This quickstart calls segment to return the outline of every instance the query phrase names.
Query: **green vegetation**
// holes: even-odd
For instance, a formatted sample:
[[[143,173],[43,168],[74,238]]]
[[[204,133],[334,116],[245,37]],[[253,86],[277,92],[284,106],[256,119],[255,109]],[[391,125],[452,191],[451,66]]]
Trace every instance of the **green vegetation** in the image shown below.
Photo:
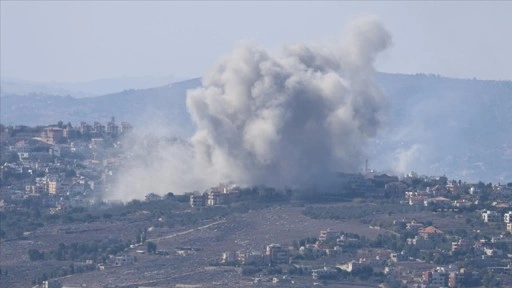
[[[418,211],[424,207],[419,207],[390,203],[380,203],[379,205],[368,203],[358,204],[360,203],[355,203],[352,205],[344,205],[343,207],[337,206],[324,206],[320,209],[314,206],[308,206],[304,209],[303,214],[314,219],[331,219],[336,220],[359,219],[370,217],[374,217],[374,215],[383,214],[404,214]]]
[[[130,246],[131,242],[129,241],[123,241],[119,239],[112,238],[110,239],[96,240],[84,242],[77,242],[67,245],[59,242],[58,247],[47,252],[37,250],[32,248],[28,250],[29,259],[32,261],[48,260],[52,259],[62,261],[76,261],[95,260],[101,262],[105,262],[108,258],[109,255],[116,255]],[[156,251],[156,244],[155,249]]]
[[[147,252],[150,254],[156,254],[157,250],[157,246],[154,242],[148,241],[147,244]]]

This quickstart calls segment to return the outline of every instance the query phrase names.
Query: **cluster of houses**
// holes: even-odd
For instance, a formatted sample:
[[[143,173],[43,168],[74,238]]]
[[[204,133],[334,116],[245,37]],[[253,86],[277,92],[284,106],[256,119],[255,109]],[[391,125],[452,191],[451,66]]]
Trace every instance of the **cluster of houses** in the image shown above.
[[[263,251],[253,251],[249,252],[243,251],[229,251],[223,253],[220,262],[226,265],[234,264],[243,265],[274,265],[287,264],[310,275],[313,280],[334,279],[339,275],[340,271],[353,272],[365,266],[369,266],[374,271],[392,275],[400,272],[400,266],[396,266],[399,262],[406,264],[411,260],[399,253],[394,252],[388,249],[363,248],[358,250],[356,258],[331,266],[323,265],[317,268],[302,264],[296,261],[294,256],[308,254],[316,257],[341,255],[344,245],[358,242],[360,239],[349,238],[346,234],[330,229],[321,231],[315,243],[306,243],[298,249],[278,244],[268,244]],[[419,273],[416,278],[417,287],[460,287],[461,283],[474,275],[453,266],[440,266]],[[420,227],[413,222],[411,228],[416,227],[419,234],[428,239],[429,235],[436,234],[442,234],[443,232],[434,227]],[[466,242],[453,243],[453,249],[461,249],[466,246]],[[281,282],[285,279],[275,278],[271,280],[275,283]],[[342,260],[347,258],[341,257],[336,259]],[[262,278],[254,278],[258,281]]]
[[[332,277],[338,273],[340,268],[349,272],[363,265],[367,265],[373,263],[372,259],[386,259],[390,255],[389,251],[375,254],[375,251],[369,252],[367,250],[365,256],[360,258],[356,261],[351,261],[332,267],[323,267],[316,269],[299,264],[296,260],[297,256],[301,256],[309,255],[313,260],[323,256],[328,256],[333,257],[341,254],[344,245],[349,245],[358,241],[358,239],[349,237],[343,233],[332,229],[321,230],[316,243],[304,243],[304,245],[298,248],[274,243],[266,245],[264,251],[229,251],[222,253],[220,263],[228,265],[230,264],[247,265],[265,265],[263,266],[286,264],[291,265],[311,275],[313,279],[323,279]],[[376,255],[367,256],[372,253]],[[303,256],[298,258],[305,259]]]
[[[462,283],[467,283],[473,275],[462,268],[458,268],[450,266],[441,266],[423,272],[422,279],[423,285],[416,285],[419,287],[423,286],[424,287],[463,287]]]
[[[106,189],[110,179],[119,165],[119,160],[104,152],[105,146],[101,144],[105,137],[110,138],[131,132],[132,126],[124,121],[119,128],[113,119],[105,126],[96,121],[93,126],[83,122],[80,126],[74,127],[70,124],[65,125],[61,123],[42,128],[4,127],[0,134],[3,155],[12,155],[12,157],[3,159],[0,169],[0,175],[6,185],[0,186],[0,209],[17,209],[20,200],[28,198],[39,198],[43,204],[43,208],[49,208],[51,213],[58,213],[70,207],[81,206],[86,206]]]
[[[217,187],[213,187],[206,190],[205,192],[201,193],[196,192],[191,194],[189,201],[191,207],[201,207],[210,206],[223,205],[228,203],[234,198],[239,195],[240,190],[239,186],[233,184],[227,185],[221,184]]]
[[[412,205],[416,205],[431,206],[436,205],[441,208],[467,208],[473,205],[478,205],[480,200],[478,197],[481,189],[477,188],[475,184],[457,183],[449,183],[445,185],[436,185],[432,187],[427,187],[423,190],[405,192],[405,200],[401,203]],[[508,185],[498,184],[490,186],[490,193],[507,197],[512,196],[512,187]],[[508,203],[496,202],[492,204],[498,208],[505,208],[510,207]],[[458,197],[452,197],[456,195]]]

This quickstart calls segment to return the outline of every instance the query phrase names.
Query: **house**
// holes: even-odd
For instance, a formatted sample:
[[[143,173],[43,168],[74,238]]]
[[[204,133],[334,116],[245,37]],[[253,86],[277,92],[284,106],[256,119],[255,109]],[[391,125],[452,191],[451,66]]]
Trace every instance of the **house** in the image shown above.
[[[211,206],[220,205],[224,204],[225,200],[225,194],[218,190],[212,189],[211,190],[207,192],[207,206]]]
[[[512,233],[512,223],[507,223],[507,228],[506,229],[507,231]]]
[[[64,138],[63,133],[63,129],[56,127],[47,127],[42,130],[40,137],[43,142],[54,144],[62,142]]]
[[[334,278],[337,276],[338,272],[336,269],[328,267],[325,267],[321,269],[316,269],[312,270],[312,275],[313,279],[329,279]]]
[[[502,256],[503,254],[503,250],[498,249],[490,247],[484,247],[483,249],[484,253],[488,256]]]
[[[342,246],[346,244],[355,243],[359,241],[359,239],[353,238],[349,238],[345,235],[341,235],[336,241],[336,242],[338,246]]]
[[[492,211],[484,210],[481,215],[482,216],[483,222],[487,223],[490,222],[498,222],[499,220],[499,215],[496,211]]]
[[[334,229],[328,228],[329,229],[320,231],[320,234],[318,238],[319,241],[329,241],[336,240],[336,238],[338,238],[340,234],[341,233],[333,230]]]
[[[418,231],[419,235],[426,239],[427,239],[433,235],[441,235],[445,233],[433,226],[429,226],[429,227],[419,229]]]
[[[350,272],[362,266],[362,265],[361,261],[352,260],[344,264],[336,265],[336,267],[340,269],[345,271]]]
[[[451,200],[443,197],[434,197],[436,198],[432,198],[424,200],[424,204],[425,206],[429,206],[433,204],[436,205],[445,207],[450,206],[451,206]]]
[[[416,237],[407,239],[407,244],[415,246],[420,249],[432,249],[433,247],[433,243],[430,239],[419,236],[414,236]]]
[[[191,207],[201,207],[206,206],[207,199],[207,195],[205,194],[194,194],[190,195],[190,202],[189,202]]]
[[[409,198],[409,205],[419,205],[424,204],[424,201],[428,198],[424,196],[412,196],[410,197]]]
[[[113,257],[112,262],[113,266],[123,266],[135,263],[135,257],[131,255],[122,255],[124,256],[119,256]]]
[[[259,252],[252,251],[250,252],[237,251],[236,255],[237,259],[237,261],[241,263],[242,264],[251,264],[260,262],[263,258],[263,255]]]
[[[471,277],[470,273],[468,273],[465,271],[466,270],[462,268],[458,271],[454,271],[450,272],[449,279],[449,284],[448,282],[449,287],[461,287],[461,282]]]
[[[319,256],[321,253],[321,249],[320,249],[314,244],[306,244],[306,245],[299,248],[299,253],[303,255],[307,254],[312,255],[315,257]]]
[[[428,284],[429,283],[431,287],[447,287],[448,285],[449,275],[447,272],[440,270],[442,271],[435,271],[429,272],[430,274],[429,280]]]
[[[224,263],[230,263],[235,262],[236,258],[235,259],[236,254],[234,252],[230,251],[222,253],[222,257],[221,262]]]
[[[288,250],[278,244],[271,244],[266,246],[266,256],[267,256],[270,263],[284,263],[288,262],[289,258],[288,260],[289,255]]]
[[[467,208],[471,206],[472,202],[471,202],[466,199],[462,199],[458,200],[454,200],[452,204],[454,207],[463,208]]]
[[[425,226],[421,223],[419,223],[414,220],[410,221],[412,222],[406,223],[406,229],[415,233],[420,229],[424,227]]]
[[[512,221],[511,222],[512,211],[508,211],[510,212],[505,213],[503,218],[505,223],[511,223]]]
[[[407,257],[402,253],[390,253],[390,257],[389,257],[391,261],[396,263],[397,262],[406,261],[407,259]]]
[[[462,239],[460,239],[457,241],[452,242],[451,249],[452,252],[457,251],[465,251],[472,247],[471,246],[472,243],[468,240]]]

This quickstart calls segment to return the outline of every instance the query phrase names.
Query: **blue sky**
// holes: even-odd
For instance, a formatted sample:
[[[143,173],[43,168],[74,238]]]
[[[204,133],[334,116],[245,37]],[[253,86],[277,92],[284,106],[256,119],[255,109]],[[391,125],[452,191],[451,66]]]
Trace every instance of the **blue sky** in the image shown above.
[[[36,81],[65,81],[72,82],[126,76],[173,76],[181,78],[202,76],[220,56],[230,52],[238,41],[250,41],[272,51],[277,51],[281,45],[303,42],[328,45],[340,40],[349,22],[361,15],[376,14],[393,35],[393,47],[378,58],[377,69],[386,72],[411,73],[433,73],[451,77],[505,80],[512,80],[512,16],[512,2],[503,1],[497,2],[322,2],[294,1],[236,2],[198,2],[157,1],[153,2],[121,1],[96,2],[92,1],[65,2],[61,1],[1,1],[0,34],[0,76]]]

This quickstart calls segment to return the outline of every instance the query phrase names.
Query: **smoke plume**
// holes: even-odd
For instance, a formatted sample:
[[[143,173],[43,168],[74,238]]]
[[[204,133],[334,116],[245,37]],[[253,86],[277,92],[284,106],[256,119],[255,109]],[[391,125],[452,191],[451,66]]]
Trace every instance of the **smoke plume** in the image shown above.
[[[307,45],[296,45],[283,48],[279,55],[274,55],[255,45],[241,44],[233,52],[220,59],[202,79],[202,87],[187,92],[187,109],[197,130],[188,142],[187,147],[172,145],[159,150],[161,156],[142,168],[128,171],[134,177],[122,177],[124,191],[134,188],[141,189],[140,193],[173,191],[182,192],[205,188],[222,182],[231,181],[242,184],[264,184],[272,186],[297,185],[321,180],[324,176],[338,171],[358,172],[364,162],[364,147],[367,139],[376,135],[385,118],[387,102],[374,80],[375,71],[373,66],[376,56],[391,44],[391,36],[375,17],[365,17],[353,23],[342,47],[322,47]],[[147,173],[152,173],[148,185],[144,187],[129,184],[134,179],[142,179]]]

